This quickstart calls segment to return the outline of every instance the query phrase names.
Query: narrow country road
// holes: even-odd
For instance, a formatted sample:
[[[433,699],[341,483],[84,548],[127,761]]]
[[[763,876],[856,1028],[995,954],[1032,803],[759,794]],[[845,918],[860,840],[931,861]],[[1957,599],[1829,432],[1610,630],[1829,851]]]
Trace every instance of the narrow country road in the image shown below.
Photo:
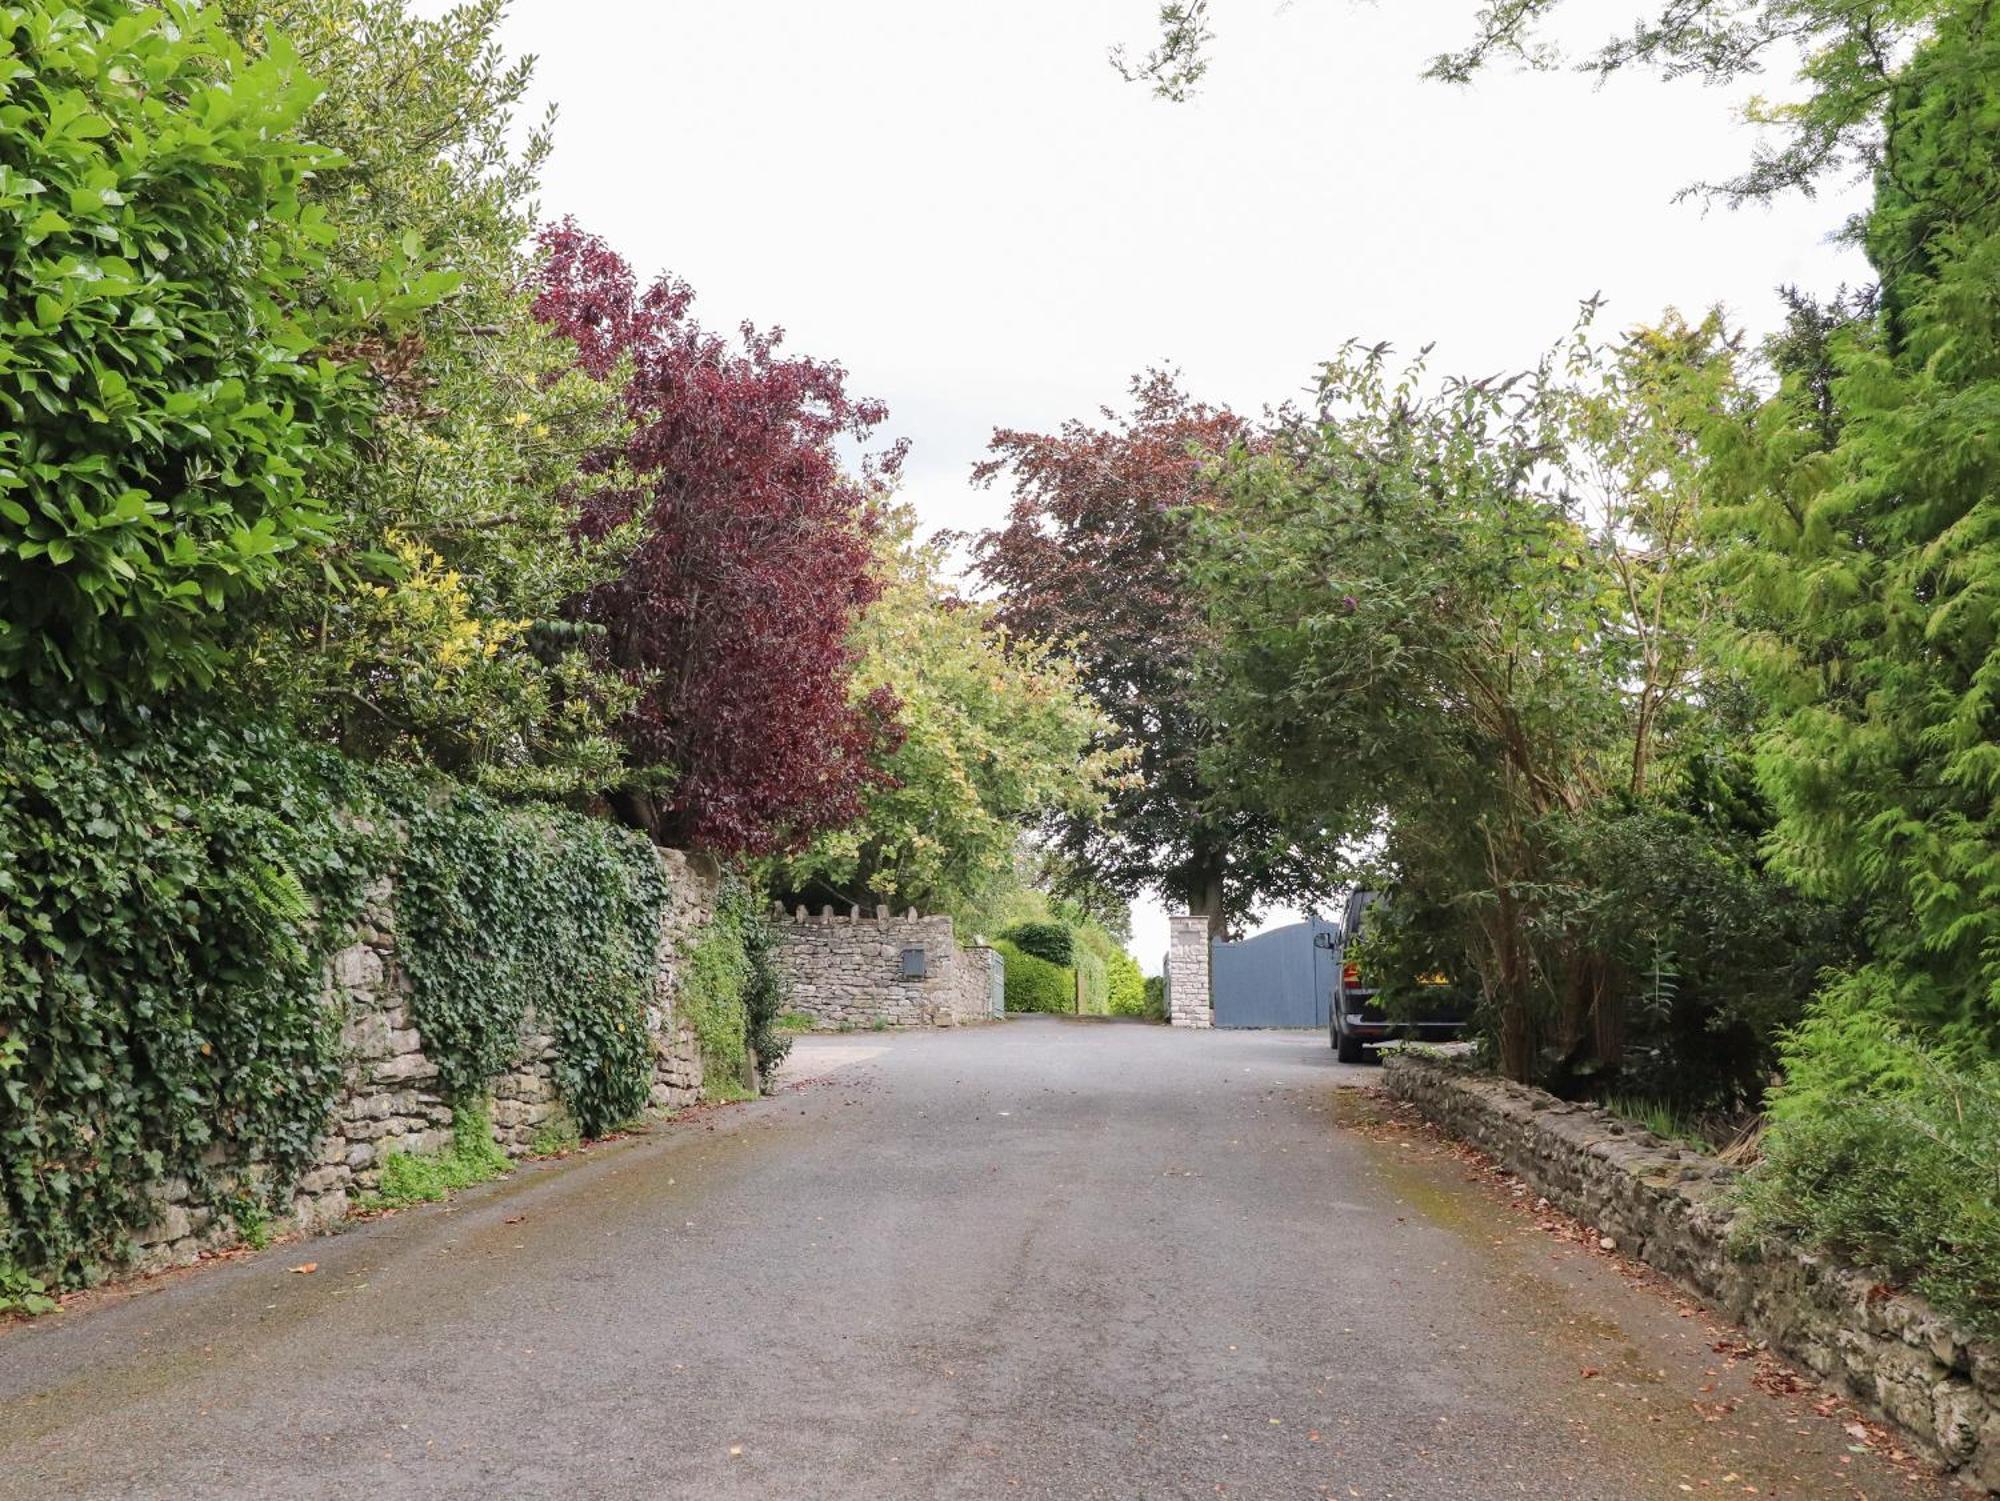
[[[0,1498],[684,1498],[1430,1498],[1943,1497],[1942,1487],[1889,1469],[1799,1397],[1770,1396],[1711,1347],[1717,1333],[1593,1253],[1550,1235],[1423,1144],[1345,1125],[1372,1071],[1336,1065],[1323,1037],[1030,1020],[980,1030],[808,1040],[786,1093],[525,1171],[462,1199],[155,1283],[139,1293],[0,1333]]]

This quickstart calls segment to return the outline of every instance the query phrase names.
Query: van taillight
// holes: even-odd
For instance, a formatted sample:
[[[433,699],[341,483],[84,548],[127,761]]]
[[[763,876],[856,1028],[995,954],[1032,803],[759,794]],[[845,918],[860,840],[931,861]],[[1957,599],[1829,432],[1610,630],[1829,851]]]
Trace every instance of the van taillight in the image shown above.
[[[1343,965],[1342,974],[1342,981],[1344,985],[1351,987],[1358,987],[1360,983],[1360,973],[1358,965],[1351,963]]]

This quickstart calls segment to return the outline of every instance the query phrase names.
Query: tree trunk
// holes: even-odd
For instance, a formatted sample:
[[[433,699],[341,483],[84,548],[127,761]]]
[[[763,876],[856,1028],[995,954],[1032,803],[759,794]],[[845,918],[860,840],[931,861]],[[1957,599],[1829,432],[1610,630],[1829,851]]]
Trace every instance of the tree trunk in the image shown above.
[[[1210,939],[1222,939],[1227,937],[1224,886],[1224,862],[1221,854],[1198,848],[1191,859],[1188,897],[1191,915],[1207,917]]]
[[[1503,883],[1498,889],[1497,944],[1500,975],[1500,1011],[1499,1042],[1501,1069],[1506,1077],[1522,1083],[1532,1083],[1535,1058],[1534,1027],[1523,959],[1519,945],[1518,906],[1511,889]]]

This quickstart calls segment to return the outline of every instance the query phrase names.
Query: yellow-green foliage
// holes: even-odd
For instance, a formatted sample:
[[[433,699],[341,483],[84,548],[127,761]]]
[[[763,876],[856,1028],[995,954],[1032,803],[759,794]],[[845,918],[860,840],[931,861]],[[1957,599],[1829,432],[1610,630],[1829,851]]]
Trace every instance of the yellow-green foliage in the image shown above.
[[[1099,955],[1080,945],[1076,950],[1074,972],[1077,978],[1079,993],[1077,1009],[1084,1014],[1109,1014],[1109,980],[1106,963]]]
[[[903,737],[882,764],[889,777],[869,787],[858,822],[823,835],[781,870],[777,881],[804,890],[816,881],[868,898],[970,918],[981,894],[1010,876],[1021,832],[1054,813],[1092,816],[1124,769],[1129,753],[1105,749],[1109,722],[1079,682],[1074,664],[1045,644],[1016,637],[996,625],[993,605],[962,600],[948,577],[946,549],[916,540],[914,514],[902,510],[891,515],[881,555],[885,591],[858,623],[852,640],[861,657],[849,690],[857,700],[884,689],[896,694]]]
[[[724,910],[709,924],[689,951],[679,991],[681,1013],[694,1031],[701,1050],[706,1091],[713,1099],[727,1083],[739,1082],[747,1058],[747,1016],[744,999],[751,971],[734,913]]]
[[[1108,1009],[1112,1015],[1144,1016],[1148,1010],[1144,975],[1137,961],[1121,947],[1107,961],[1109,985]]]
[[[1002,954],[1005,965],[1005,1003],[1007,1011],[1069,1014],[1075,1010],[1075,972],[1026,953],[1007,940],[997,940],[993,947]]]

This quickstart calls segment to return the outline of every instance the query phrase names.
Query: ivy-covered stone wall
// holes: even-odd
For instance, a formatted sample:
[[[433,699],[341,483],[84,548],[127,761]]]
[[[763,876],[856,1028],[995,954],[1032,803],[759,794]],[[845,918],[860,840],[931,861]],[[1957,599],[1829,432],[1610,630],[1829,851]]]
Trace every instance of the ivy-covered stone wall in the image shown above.
[[[453,1105],[412,1011],[412,985],[399,957],[395,887],[386,877],[371,884],[350,939],[325,966],[323,1001],[339,1034],[344,1079],[311,1166],[295,1185],[288,1212],[267,1227],[272,1232],[317,1232],[341,1222],[357,1201],[378,1188],[384,1161],[393,1152],[433,1155],[452,1146]],[[719,884],[713,867],[675,851],[658,851],[667,897],[660,917],[653,993],[643,1015],[652,1063],[647,1105],[662,1112],[700,1101],[703,1082],[701,1048],[676,1004],[679,971],[689,944],[714,916]],[[233,1214],[223,1203],[262,1183],[262,1163],[217,1163],[222,1192],[201,1196],[183,1176],[164,1180],[156,1188],[157,1217],[135,1239],[133,1269],[144,1272],[186,1263],[245,1239],[240,1206]],[[520,1157],[571,1127],[557,1086],[555,1039],[531,1010],[520,1027],[512,1058],[492,1081],[489,1121],[494,1140],[509,1157]]]

